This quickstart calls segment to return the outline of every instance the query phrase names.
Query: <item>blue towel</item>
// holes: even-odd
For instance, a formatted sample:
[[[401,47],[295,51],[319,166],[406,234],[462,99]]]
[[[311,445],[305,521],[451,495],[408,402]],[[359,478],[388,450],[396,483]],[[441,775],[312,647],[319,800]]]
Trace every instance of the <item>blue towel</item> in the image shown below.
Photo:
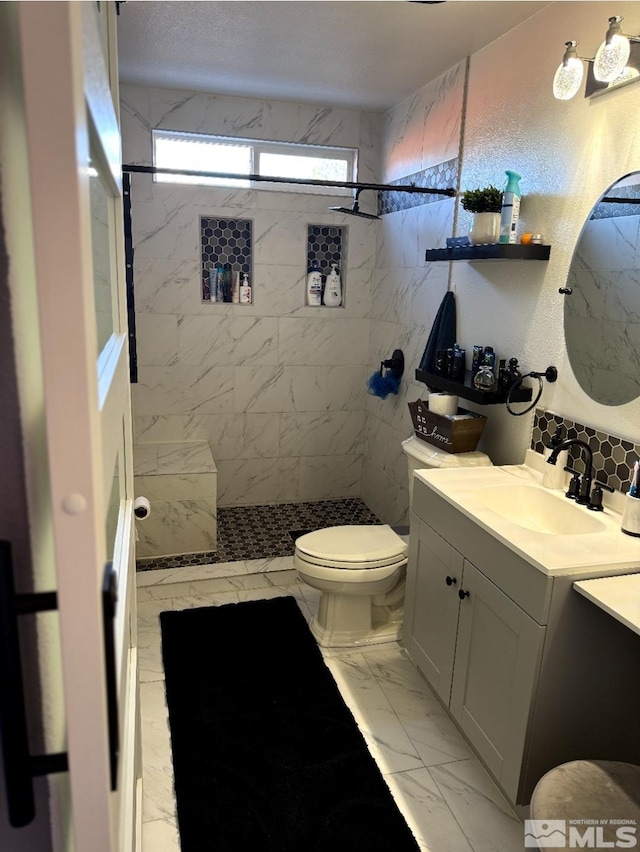
[[[453,292],[449,291],[445,295],[439,308],[422,357],[418,369],[431,373],[435,373],[436,353],[441,350],[445,350],[453,347],[456,341],[456,306]]]

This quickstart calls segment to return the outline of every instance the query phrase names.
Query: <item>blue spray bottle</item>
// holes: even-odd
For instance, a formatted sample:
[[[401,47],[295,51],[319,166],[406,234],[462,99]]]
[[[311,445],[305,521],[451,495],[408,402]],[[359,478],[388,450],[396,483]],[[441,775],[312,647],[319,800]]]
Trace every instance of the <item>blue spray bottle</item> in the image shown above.
[[[520,202],[521,194],[519,185],[520,175],[515,172],[510,170],[506,170],[507,180],[506,186],[504,191],[501,212],[500,230],[499,243],[503,244],[516,243],[516,229],[519,216]]]

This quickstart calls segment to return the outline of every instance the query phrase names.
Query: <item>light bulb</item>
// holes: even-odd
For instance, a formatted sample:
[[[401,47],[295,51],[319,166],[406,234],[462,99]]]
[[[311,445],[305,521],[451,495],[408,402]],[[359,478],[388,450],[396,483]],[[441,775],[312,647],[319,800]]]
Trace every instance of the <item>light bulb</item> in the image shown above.
[[[609,17],[609,29],[604,40],[598,49],[594,60],[593,73],[597,81],[610,83],[619,77],[626,65],[630,55],[630,43],[628,38],[621,34],[620,27],[621,16]]]
[[[584,69],[582,60],[578,58],[575,49],[578,42],[570,41],[565,44],[566,48],[565,54],[562,62],[559,66],[555,73],[553,81],[553,94],[556,99],[564,100],[568,100],[574,97],[580,87],[583,77]]]
[[[640,72],[635,68],[627,66],[623,70],[621,74],[613,81],[608,84],[608,88],[617,85],[628,82],[640,76]]]

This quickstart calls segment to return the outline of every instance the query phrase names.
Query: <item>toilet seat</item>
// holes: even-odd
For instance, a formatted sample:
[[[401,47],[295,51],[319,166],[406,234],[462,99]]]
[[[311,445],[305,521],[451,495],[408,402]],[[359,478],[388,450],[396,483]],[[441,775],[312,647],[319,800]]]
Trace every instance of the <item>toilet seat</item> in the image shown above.
[[[408,545],[387,525],[343,525],[318,530],[299,537],[296,541],[296,556],[307,565],[351,571],[364,571],[382,568],[394,568],[407,562]]]

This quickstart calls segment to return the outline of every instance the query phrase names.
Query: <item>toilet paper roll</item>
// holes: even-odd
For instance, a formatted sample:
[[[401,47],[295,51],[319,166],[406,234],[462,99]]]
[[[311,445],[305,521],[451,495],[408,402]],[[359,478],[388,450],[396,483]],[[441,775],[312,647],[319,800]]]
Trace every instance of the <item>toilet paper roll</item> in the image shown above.
[[[147,497],[141,496],[134,499],[133,508],[135,517],[140,520],[146,519],[149,515],[151,511],[151,507]]]
[[[459,399],[457,395],[442,393],[430,393],[428,400],[428,408],[436,414],[445,415],[453,415],[457,413]]]

